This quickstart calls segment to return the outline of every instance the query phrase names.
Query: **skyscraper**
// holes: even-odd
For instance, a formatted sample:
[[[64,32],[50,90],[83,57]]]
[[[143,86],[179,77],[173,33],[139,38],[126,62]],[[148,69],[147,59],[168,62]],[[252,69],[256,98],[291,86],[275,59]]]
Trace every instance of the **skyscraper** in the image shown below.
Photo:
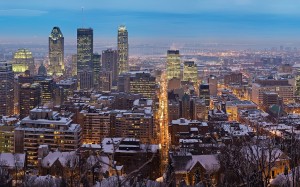
[[[93,56],[93,29],[89,28],[80,28],[78,29],[77,30],[77,75],[79,79],[79,85],[80,89],[90,89],[90,85],[92,84],[92,86],[94,81],[93,76],[93,63],[94,65]],[[89,77],[92,76],[92,83],[87,83],[82,81],[90,81],[90,79],[86,79],[82,80],[80,78],[86,77],[87,74],[89,74]],[[85,75],[79,75],[83,73]]]
[[[128,61],[128,33],[126,27],[127,26],[121,25],[118,29],[118,49],[119,55],[118,74],[126,73],[127,72],[129,68]]]
[[[10,63],[4,62],[0,62],[0,115],[12,115],[14,112],[14,74],[12,70],[12,66]]]
[[[62,75],[64,71],[64,38],[62,33],[59,27],[54,27],[49,37],[49,66],[50,64],[49,73],[52,75]]]
[[[218,90],[217,91],[218,87],[218,80],[216,76],[212,75],[210,75],[208,79],[209,89],[211,97],[212,96],[217,96]]]
[[[18,49],[18,51],[14,53],[12,67],[12,69],[15,74],[19,74],[23,73],[27,70],[29,70],[31,75],[35,73],[35,68],[34,59],[32,54],[33,53],[26,49]]]
[[[20,117],[21,119],[29,115],[30,110],[36,107],[40,104],[41,94],[41,88],[39,84],[37,83],[29,84],[31,83],[26,83],[22,85],[21,86],[19,90],[20,94],[19,92],[20,98],[19,96]]]
[[[101,69],[101,55],[97,53],[94,53],[93,56],[93,68],[94,84],[96,86],[98,86],[99,82],[99,76]]]
[[[130,93],[141,94],[143,95],[143,97],[150,99],[154,97],[156,92],[156,84],[155,77],[154,77],[148,72],[139,72],[131,74],[129,82],[129,91]]]
[[[103,51],[102,52],[102,70],[105,71],[111,71],[112,73],[112,77],[114,85],[115,84],[117,80],[118,76],[118,51],[116,50],[108,49]]]
[[[99,76],[99,90],[105,92],[110,92],[112,87],[112,73],[111,71],[107,71],[103,70],[102,72],[101,70],[98,76]]]
[[[193,83],[197,83],[198,79],[198,72],[197,65],[193,62],[195,61],[186,61],[184,62],[183,77],[183,81],[188,81]]]
[[[168,50],[167,53],[167,76],[168,80],[172,79],[173,78],[180,78],[180,57],[179,50]]]

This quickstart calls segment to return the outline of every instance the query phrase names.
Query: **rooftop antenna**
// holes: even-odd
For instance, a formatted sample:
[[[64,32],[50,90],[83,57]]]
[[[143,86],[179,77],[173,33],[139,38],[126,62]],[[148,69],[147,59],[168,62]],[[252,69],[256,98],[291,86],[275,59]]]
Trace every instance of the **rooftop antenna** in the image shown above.
[[[82,7],[82,29],[84,26],[84,7],[82,5],[81,9]]]

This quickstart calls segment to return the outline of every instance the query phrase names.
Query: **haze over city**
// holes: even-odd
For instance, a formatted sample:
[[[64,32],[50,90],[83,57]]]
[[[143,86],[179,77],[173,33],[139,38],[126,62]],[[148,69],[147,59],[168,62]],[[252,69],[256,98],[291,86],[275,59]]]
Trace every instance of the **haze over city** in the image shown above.
[[[0,187],[300,187],[300,2],[295,0],[152,0],[23,0],[0,1]]]
[[[130,29],[131,41],[134,43],[152,42],[181,43],[196,41],[199,43],[223,43],[257,48],[269,47],[276,44],[299,46],[299,42],[300,24],[300,14],[299,10],[300,2],[296,0],[288,0],[284,1],[274,0],[212,0],[208,1],[192,0],[185,2],[178,0],[165,0],[158,3],[157,1],[135,0],[125,0],[99,1],[95,0],[85,1],[81,0],[76,1],[66,0],[62,1],[54,0],[49,0],[41,1],[35,0],[19,1],[0,1],[0,24],[2,25],[0,33],[0,38],[2,42],[34,43],[46,44],[46,38],[49,34],[49,30],[53,25],[59,26],[64,33],[67,44],[76,44],[76,28],[81,27],[92,27],[94,30],[95,42],[110,43],[115,41],[116,29],[119,24],[126,24]]]

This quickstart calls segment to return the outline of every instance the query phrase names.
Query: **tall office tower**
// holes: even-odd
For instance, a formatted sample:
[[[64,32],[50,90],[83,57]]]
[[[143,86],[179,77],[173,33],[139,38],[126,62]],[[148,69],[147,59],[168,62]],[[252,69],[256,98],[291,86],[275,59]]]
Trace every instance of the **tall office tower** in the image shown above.
[[[190,96],[188,94],[184,94],[182,97],[181,101],[180,102],[180,116],[183,118],[187,119],[191,119],[191,107]]]
[[[86,79],[82,80],[79,78],[86,78],[86,74],[92,76],[92,86],[93,88],[93,81],[94,77],[93,76],[93,69],[94,71],[93,64],[94,64],[93,59],[93,29],[89,28],[80,28],[78,29],[77,30],[77,73],[79,84],[80,89],[89,89],[92,87],[89,87],[90,83],[83,81],[89,81],[89,79]]]
[[[54,75],[59,75],[57,76],[63,75],[64,71],[64,38],[62,33],[59,27],[54,27],[51,32],[51,33],[49,37],[49,74]]]
[[[94,85],[97,87],[99,83],[99,76],[101,69],[101,55],[96,53],[94,53],[93,56],[93,69],[94,81]]]
[[[141,94],[144,96],[142,97],[148,98],[150,99],[154,97],[156,92],[156,82],[155,77],[151,76],[151,74],[146,72],[140,72],[133,74],[130,76],[129,85],[129,92],[132,93]]]
[[[107,50],[102,51],[102,70],[109,71],[113,72],[112,73],[112,76],[113,84],[116,85],[118,77],[118,50],[107,49]]]
[[[99,78],[99,91],[108,92],[110,92],[112,87],[112,72],[110,71],[100,71]]]
[[[127,26],[121,25],[118,29],[118,48],[119,56],[118,72],[119,76],[120,74],[128,72],[129,68],[128,59],[129,58],[128,55],[129,55],[128,52],[129,48],[128,43],[128,33],[126,27]]]
[[[14,74],[12,70],[12,66],[10,63],[4,62],[0,62],[0,116],[3,115],[5,116],[14,114]]]
[[[35,74],[35,68],[34,59],[31,52],[29,50],[25,49],[19,49],[18,51],[14,53],[12,65],[13,72],[16,74],[20,74],[26,72],[24,71],[29,70],[31,75]]]
[[[168,50],[167,53],[167,76],[168,80],[169,80],[173,78],[179,78],[180,80],[180,62],[181,64],[179,50]]]
[[[34,81],[35,83],[39,83],[41,87],[41,102],[39,102],[43,105],[47,103],[51,103],[53,100],[55,84],[54,80],[52,78],[42,77],[36,76]]]
[[[76,76],[77,74],[77,54],[73,54],[72,57],[72,65],[71,70],[72,70],[71,74],[72,76]]]
[[[37,83],[29,84],[31,83],[26,83],[22,85],[21,86],[19,90],[19,102],[20,118],[22,119],[27,116],[29,115],[30,110],[31,110],[36,107],[40,104],[41,94],[41,88],[39,84]]]
[[[80,89],[89,90],[93,88],[94,88],[94,76],[93,71],[83,70],[85,71],[80,71],[78,75],[78,77],[80,81]]]
[[[210,104],[210,96],[209,85],[207,84],[200,84],[199,89],[199,97],[202,99],[204,99],[205,104],[208,110],[209,110]]]
[[[198,72],[197,65],[193,62],[195,61],[186,61],[184,62],[183,73],[183,81],[188,81],[193,83],[197,83],[198,79]]]
[[[218,89],[217,91],[218,84],[218,81],[216,76],[212,75],[210,75],[210,78],[209,76],[208,80],[210,95],[213,96],[217,96]]]
[[[28,166],[37,166],[38,162],[38,149],[40,145],[49,145],[52,151],[59,149],[62,151],[73,151],[77,149],[81,146],[82,142],[82,132],[81,128],[79,124],[74,124],[72,120],[68,117],[64,117],[48,108],[35,108],[30,111],[30,115],[24,118],[20,121],[20,127],[15,128],[14,151],[16,153],[22,153],[27,149],[28,157]]]

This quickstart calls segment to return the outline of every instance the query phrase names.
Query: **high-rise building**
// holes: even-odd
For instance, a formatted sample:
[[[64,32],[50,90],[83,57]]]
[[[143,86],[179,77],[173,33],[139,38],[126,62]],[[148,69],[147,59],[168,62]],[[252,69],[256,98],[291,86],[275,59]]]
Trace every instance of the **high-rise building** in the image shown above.
[[[137,72],[139,73],[135,73],[131,74],[129,82],[129,92],[132,93],[141,94],[146,98],[152,98],[155,96],[156,90],[156,82],[155,77],[151,76],[151,74],[146,72]]]
[[[167,76],[168,80],[169,80],[173,78],[179,78],[180,80],[180,64],[181,62],[180,57],[179,50],[168,50],[167,53]]]
[[[188,81],[193,83],[197,83],[198,79],[198,72],[197,65],[193,62],[195,61],[186,61],[184,62],[183,73],[183,81]]]
[[[128,33],[126,27],[127,26],[121,25],[118,29],[118,50],[119,54],[118,67],[118,72],[119,76],[120,74],[128,72],[129,68],[128,60],[129,56],[128,49],[129,51],[128,40]]]
[[[35,108],[30,111],[30,115],[22,119],[20,123],[20,126],[15,129],[14,152],[18,153],[22,153],[27,149],[28,157],[28,166],[36,166],[38,163],[38,150],[39,146],[44,144],[49,145],[52,151],[59,149],[62,151],[73,151],[77,149],[81,146],[82,142],[82,130],[79,124],[74,124],[72,120],[68,117],[61,116],[59,113],[55,112],[48,108]]]
[[[209,110],[210,104],[210,96],[209,85],[207,84],[200,84],[199,89],[199,95],[200,99],[204,99],[205,104],[208,110]]]
[[[72,76],[76,76],[77,74],[77,54],[73,54],[72,57],[72,61],[71,74]]]
[[[99,76],[98,74],[99,78],[99,91],[106,92],[110,92],[112,87],[112,72],[110,71],[100,71]]]
[[[54,27],[51,32],[50,36],[49,37],[49,74],[54,75],[63,75],[64,71],[64,38],[62,33],[59,27]]]
[[[111,117],[110,112],[105,112],[97,110],[91,107],[90,108],[86,110],[82,110],[79,115],[79,123],[81,126],[83,130],[83,142],[85,143],[89,143],[100,144],[103,139],[110,136],[111,121]]]
[[[80,71],[77,76],[79,77],[80,85],[80,89],[86,90],[90,90],[90,89],[94,88],[94,75],[93,71],[83,70],[85,71]]]
[[[94,53],[93,56],[93,70],[94,80],[94,84],[96,87],[99,83],[99,74],[101,70],[101,55],[96,53]]]
[[[212,75],[210,75],[208,79],[209,89],[211,97],[212,96],[217,96],[218,88],[218,81],[216,76]]]
[[[12,65],[13,72],[16,74],[20,74],[26,72],[24,71],[29,70],[31,74],[35,74],[35,68],[34,59],[32,54],[29,50],[25,49],[18,49],[18,51],[14,53]]]
[[[94,79],[93,74],[94,69],[93,67],[94,63],[93,58],[93,29],[89,28],[80,28],[78,29],[77,30],[77,73],[79,84],[80,89],[89,89],[94,86]],[[92,76],[92,83],[88,77]],[[85,81],[89,81],[89,82],[83,82]],[[81,79],[81,78],[85,78],[86,79]]]
[[[0,62],[0,115],[5,115],[5,116],[14,114],[14,74],[12,70],[12,66],[10,63],[6,62]]]
[[[109,71],[113,72],[112,73],[113,84],[116,85],[116,84],[118,77],[118,50],[107,49],[107,50],[102,51],[102,70]]]
[[[53,102],[54,94],[55,83],[53,79],[41,76],[36,76],[34,81],[35,83],[39,83],[41,87],[41,104],[44,105],[44,104]]]
[[[190,96],[188,94],[184,94],[182,98],[181,97],[180,106],[180,116],[187,119],[191,119],[191,107]]]
[[[121,111],[117,113],[115,121],[115,137],[120,137],[139,138],[144,143],[149,143],[154,140],[153,139],[154,124],[153,113],[152,111],[148,111],[148,109],[143,109],[145,110],[141,110],[135,111],[134,110],[128,111]]]
[[[19,105],[20,117],[21,119],[29,115],[30,110],[31,110],[36,107],[40,104],[41,96],[41,89],[39,84],[37,83],[29,84],[31,83],[26,83],[22,85],[21,86],[19,90]]]

